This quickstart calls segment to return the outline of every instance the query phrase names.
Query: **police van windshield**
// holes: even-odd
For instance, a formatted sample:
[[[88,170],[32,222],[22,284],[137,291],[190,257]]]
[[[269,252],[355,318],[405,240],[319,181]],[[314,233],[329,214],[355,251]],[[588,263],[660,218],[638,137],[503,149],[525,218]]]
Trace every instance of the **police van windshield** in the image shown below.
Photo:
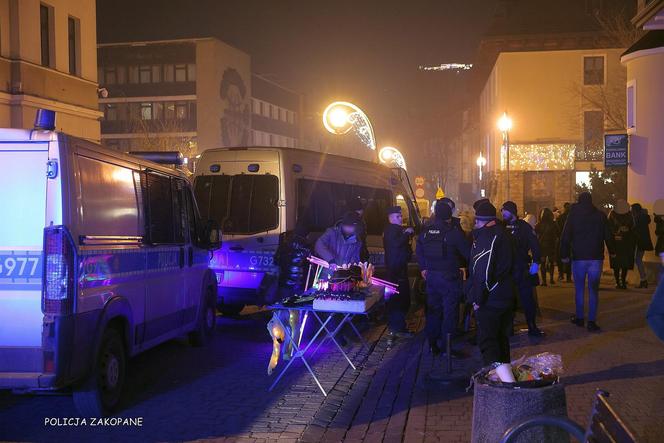
[[[237,175],[222,175],[200,176],[195,179],[195,192],[202,218],[216,220],[220,225],[224,234],[254,234],[271,230],[278,227],[278,203],[279,195],[278,180],[276,176],[270,174],[260,175],[241,174]]]

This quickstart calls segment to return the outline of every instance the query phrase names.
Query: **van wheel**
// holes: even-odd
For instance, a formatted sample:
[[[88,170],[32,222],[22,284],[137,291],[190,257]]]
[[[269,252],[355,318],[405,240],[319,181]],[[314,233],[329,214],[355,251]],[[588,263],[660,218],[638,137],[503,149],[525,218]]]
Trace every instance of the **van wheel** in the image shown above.
[[[213,336],[216,324],[216,310],[213,296],[211,290],[207,290],[201,308],[201,314],[197,322],[196,327],[193,331],[189,333],[189,337],[190,343],[194,346],[202,346],[208,343]]]
[[[95,365],[87,379],[80,385],[75,388],[73,394],[74,403],[78,411],[82,416],[101,417],[110,414],[115,408],[119,402],[126,375],[126,356],[123,341],[117,330],[113,328],[107,328],[103,335],[100,347],[95,361]]]
[[[239,315],[242,310],[244,309],[245,305],[239,304],[226,304],[220,303],[218,306],[219,311],[225,316],[229,316],[231,317]]]

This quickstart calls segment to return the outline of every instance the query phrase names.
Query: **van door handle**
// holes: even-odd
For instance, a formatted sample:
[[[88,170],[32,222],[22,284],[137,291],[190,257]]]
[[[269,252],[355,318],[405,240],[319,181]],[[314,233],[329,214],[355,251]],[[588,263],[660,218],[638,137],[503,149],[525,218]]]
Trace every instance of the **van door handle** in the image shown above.
[[[193,264],[194,253],[193,252],[193,248],[194,247],[190,246],[188,248],[188,264],[190,268]]]
[[[185,260],[184,253],[184,249],[182,246],[179,250],[179,267],[182,268],[184,267],[184,258]]]

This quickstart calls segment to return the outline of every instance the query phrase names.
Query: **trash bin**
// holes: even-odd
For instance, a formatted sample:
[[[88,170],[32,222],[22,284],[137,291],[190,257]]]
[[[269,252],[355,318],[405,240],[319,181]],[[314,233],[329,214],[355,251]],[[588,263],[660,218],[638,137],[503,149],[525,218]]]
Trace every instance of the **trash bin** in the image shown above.
[[[475,376],[474,381],[473,415],[471,443],[495,443],[499,441],[506,430],[526,419],[543,414],[562,417],[567,417],[566,399],[564,385],[550,381],[532,381],[516,383],[510,383],[492,382],[481,376]],[[522,433],[516,441],[520,443],[536,442],[541,443],[550,443],[569,442],[569,436],[564,430],[549,427],[535,427]]]

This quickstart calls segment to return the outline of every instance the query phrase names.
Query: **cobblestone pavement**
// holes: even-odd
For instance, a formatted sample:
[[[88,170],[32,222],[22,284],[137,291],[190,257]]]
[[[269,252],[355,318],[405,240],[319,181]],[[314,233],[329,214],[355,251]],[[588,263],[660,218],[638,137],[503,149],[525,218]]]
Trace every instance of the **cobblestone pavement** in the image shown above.
[[[191,348],[184,342],[172,341],[132,360],[128,390],[120,417],[144,417],[142,428],[45,427],[44,417],[76,417],[70,397],[29,397],[0,393],[0,440],[35,441],[217,441],[262,442],[275,441],[460,442],[469,442],[472,416],[472,393],[465,392],[469,376],[479,365],[479,354],[473,346],[464,345],[471,358],[454,361],[453,377],[445,383],[429,375],[440,372],[442,362],[432,360],[421,331],[414,339],[399,342],[389,349],[383,326],[374,326],[364,333],[373,345],[369,353],[354,345],[350,347],[353,360],[363,362],[354,372],[330,345],[312,361],[330,395],[324,399],[299,361],[271,394],[267,389],[272,380],[265,372],[271,346],[265,327],[268,317],[262,312],[236,319],[222,319],[214,343],[208,348]],[[664,431],[664,347],[646,327],[644,315],[653,290],[613,291],[607,279],[603,284],[598,322],[604,330],[599,334],[592,334],[569,323],[569,314],[573,309],[573,288],[569,283],[538,289],[543,318],[540,322],[548,337],[541,340],[518,334],[513,340],[513,357],[545,351],[563,354],[569,416],[583,425],[587,422],[595,389],[601,388],[610,392],[612,405],[644,442],[661,442]],[[420,311],[412,317],[412,328],[420,331],[424,323]]]

